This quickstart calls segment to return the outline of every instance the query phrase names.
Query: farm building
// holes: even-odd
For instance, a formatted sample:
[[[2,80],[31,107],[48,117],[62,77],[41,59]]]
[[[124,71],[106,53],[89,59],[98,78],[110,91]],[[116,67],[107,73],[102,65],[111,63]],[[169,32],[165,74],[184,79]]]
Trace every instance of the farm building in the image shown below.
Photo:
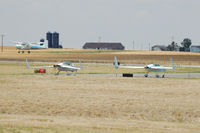
[[[89,43],[90,42],[86,43],[85,44],[83,47],[83,49],[106,49],[119,50],[123,50],[126,48],[120,43],[105,43],[99,42],[101,43],[95,42],[91,42]]]
[[[190,52],[200,52],[200,46],[190,46]]]
[[[163,45],[155,45],[152,47],[152,51],[167,51],[167,47]]]

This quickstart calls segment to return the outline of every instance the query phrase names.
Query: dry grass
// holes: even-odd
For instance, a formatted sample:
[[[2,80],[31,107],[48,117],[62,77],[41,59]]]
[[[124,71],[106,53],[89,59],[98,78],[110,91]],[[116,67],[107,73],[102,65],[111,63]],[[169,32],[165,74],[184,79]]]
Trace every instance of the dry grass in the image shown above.
[[[140,133],[147,133],[151,132],[156,133],[174,133],[178,132],[187,133],[198,133],[200,129],[200,88],[199,83],[200,79],[177,79],[135,78],[109,77],[83,76],[73,76],[59,75],[61,76],[32,74],[32,70],[25,69],[20,62],[15,65],[11,65],[8,63],[1,63],[0,68],[0,132],[7,133],[14,133],[18,132],[22,133],[27,132],[37,133],[41,132],[52,133],[60,132],[81,133],[91,132],[96,133],[102,132],[107,133],[118,133],[125,132],[129,133],[133,132]]]
[[[37,75],[28,76],[11,76],[14,78],[5,76],[1,77],[1,103],[2,107],[0,112],[3,112],[9,114],[20,114],[39,115],[74,116],[88,117],[97,118],[95,117],[103,118],[132,119],[143,120],[179,122],[199,122],[199,107],[195,107],[200,104],[199,93],[199,80],[187,80],[181,79],[177,80],[171,79],[131,79],[111,77],[103,78],[105,77],[95,77],[73,76],[69,77],[63,76],[45,75],[41,76]],[[189,86],[184,88],[183,86]],[[22,78],[26,77],[26,79]]]
[[[70,49],[55,49],[37,50],[33,50],[31,54],[18,54],[16,50],[12,47],[11,48],[9,47],[10,48],[5,48],[5,52],[4,53],[0,53],[0,59],[3,60],[25,60],[23,59],[28,58],[32,61],[54,61],[59,62],[65,60],[69,60],[76,61],[81,60],[84,62],[102,62],[109,63],[113,62],[115,56],[117,56],[122,63],[146,64],[152,63],[169,64],[170,62],[170,58],[173,57],[176,64],[181,65],[179,64],[192,65],[200,65],[200,54],[198,53],[173,52],[159,52],[139,51],[125,51],[105,50],[100,50],[102,51],[94,50]]]

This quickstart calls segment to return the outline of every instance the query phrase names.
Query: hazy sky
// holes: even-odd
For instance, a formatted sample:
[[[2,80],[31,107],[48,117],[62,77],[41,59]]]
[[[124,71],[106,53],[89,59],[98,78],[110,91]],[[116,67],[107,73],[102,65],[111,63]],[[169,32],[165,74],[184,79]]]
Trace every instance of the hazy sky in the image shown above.
[[[60,41],[65,48],[81,48],[85,42],[89,42],[98,41],[98,37],[102,37],[101,42],[122,42],[125,47],[129,49],[133,48],[133,41],[134,39],[136,49],[144,48],[148,48],[149,44],[159,44],[166,45],[170,43],[173,35],[175,40],[178,44],[186,37],[191,38],[193,43],[197,43],[200,42],[200,0],[0,0],[0,34],[5,34],[5,44],[12,46],[11,41],[24,41],[37,42],[41,38],[46,38],[46,32],[50,31],[52,32],[56,31],[60,33]]]

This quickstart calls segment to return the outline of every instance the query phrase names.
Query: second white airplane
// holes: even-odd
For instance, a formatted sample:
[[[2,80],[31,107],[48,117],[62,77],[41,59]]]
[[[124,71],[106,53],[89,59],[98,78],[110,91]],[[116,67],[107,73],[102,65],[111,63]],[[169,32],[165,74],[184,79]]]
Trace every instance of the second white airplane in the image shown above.
[[[124,68],[137,69],[145,69],[146,72],[144,76],[147,77],[148,77],[149,72],[164,72],[164,74],[162,76],[163,79],[165,76],[165,71],[169,69],[174,70],[175,70],[175,66],[174,65],[172,57],[171,60],[171,65],[173,66],[169,67],[163,66],[159,64],[151,64],[144,66],[119,66],[120,63],[117,61],[117,57],[115,57],[114,61],[114,65],[116,69],[120,68]],[[159,76],[160,75],[156,74],[156,77],[159,78]]]
[[[63,62],[55,65],[49,66],[34,67],[30,67],[28,60],[26,58],[26,67],[29,68],[37,69],[40,68],[56,68],[57,70],[56,74],[54,75],[59,75],[60,71],[64,71],[68,72],[66,71],[75,72],[75,74],[78,70],[82,69],[82,65],[80,60],[79,62],[80,64],[80,68],[75,66],[74,65],[74,64],[68,61]]]

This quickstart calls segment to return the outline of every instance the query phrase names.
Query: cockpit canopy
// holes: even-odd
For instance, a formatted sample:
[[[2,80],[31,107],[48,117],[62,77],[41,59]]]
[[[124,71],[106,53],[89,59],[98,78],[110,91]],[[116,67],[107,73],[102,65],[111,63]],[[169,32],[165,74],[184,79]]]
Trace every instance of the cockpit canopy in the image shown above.
[[[150,64],[145,67],[149,68],[156,67],[160,67],[162,65],[158,64]]]
[[[63,65],[65,65],[72,66],[72,62],[68,61],[64,62],[63,61]]]
[[[25,42],[22,42],[21,45],[24,45],[22,46],[29,44]]]
[[[152,64],[155,66],[160,66],[160,64]]]

